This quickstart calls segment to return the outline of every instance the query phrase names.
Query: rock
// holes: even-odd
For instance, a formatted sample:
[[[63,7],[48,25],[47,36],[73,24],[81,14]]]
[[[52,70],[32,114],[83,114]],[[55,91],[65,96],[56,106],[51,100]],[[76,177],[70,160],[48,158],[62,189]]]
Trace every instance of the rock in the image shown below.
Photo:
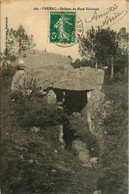
[[[105,105],[111,105],[111,101],[107,101],[106,100]]]
[[[40,130],[40,128],[38,127],[32,127],[31,130],[33,132],[39,132]]]
[[[96,157],[94,157],[90,159],[90,163],[93,165],[98,163],[98,158]]]
[[[96,70],[92,68],[88,67],[85,67],[85,69],[81,70],[81,68],[77,69],[73,69],[61,70],[50,70],[44,69],[40,72],[34,72],[32,75],[37,78],[38,78],[38,81],[43,88],[48,87],[51,85],[55,88],[71,90],[88,90],[101,89],[102,87],[104,76],[104,71],[102,70]],[[45,76],[42,76],[43,75]]]
[[[57,106],[58,104],[59,106],[63,104],[63,102],[59,102],[61,101],[57,102]]]
[[[83,118],[85,118],[87,120],[90,132],[96,137],[99,143],[101,150],[103,150],[104,146],[104,131],[102,123],[103,121],[103,109],[102,109],[104,102],[105,98],[105,94],[98,90],[93,90],[95,91],[90,91],[87,96],[88,98],[88,102],[84,109],[81,111]]]
[[[93,194],[102,194],[101,190],[97,190],[96,192],[95,190]]]
[[[56,104],[57,100],[56,95],[53,90],[50,90],[47,94],[46,98],[47,100],[48,105],[49,104],[54,104],[52,105]]]
[[[65,142],[63,138],[64,135],[63,130],[63,126],[61,125],[58,127],[60,128],[59,137],[59,141],[62,145],[63,148],[65,146]]]
[[[56,164],[55,167],[58,169],[66,172],[70,170],[72,168],[66,167],[60,164]]]
[[[63,110],[63,107],[61,106],[57,106],[57,110]]]
[[[72,115],[76,118],[81,117],[81,113],[77,112],[73,112]]]
[[[98,89],[99,91],[102,87],[103,82],[104,78],[104,71],[99,69],[96,70],[96,69],[89,67],[85,67],[76,69],[71,69],[63,72],[65,73],[61,76],[60,75],[60,79],[57,83],[56,79],[53,85],[54,88],[58,88],[70,90],[93,90]],[[59,71],[58,74],[60,73]]]
[[[67,57],[62,55],[51,53],[47,53],[40,51],[35,51],[35,54],[33,54],[28,51],[26,55],[27,57],[24,59],[25,63],[25,72],[32,76],[34,79],[35,77],[37,82],[41,88],[46,89],[50,87],[61,89],[74,90],[93,90],[98,89],[99,91],[102,87],[103,82],[104,78],[104,71],[100,69],[96,69],[89,67],[83,67],[75,69],[72,67],[70,59]]]
[[[47,94],[46,92],[41,89],[39,90],[39,94],[43,95],[43,96]]]
[[[81,141],[80,140],[76,140],[72,142],[72,149],[76,152],[79,159],[84,166],[90,166],[90,158],[88,149],[87,149],[85,144]]]
[[[31,164],[34,162],[33,159],[30,159],[29,162]]]
[[[22,160],[24,160],[23,154],[22,156],[21,154],[19,158]]]
[[[56,170],[54,169],[52,169],[51,172],[56,173]]]

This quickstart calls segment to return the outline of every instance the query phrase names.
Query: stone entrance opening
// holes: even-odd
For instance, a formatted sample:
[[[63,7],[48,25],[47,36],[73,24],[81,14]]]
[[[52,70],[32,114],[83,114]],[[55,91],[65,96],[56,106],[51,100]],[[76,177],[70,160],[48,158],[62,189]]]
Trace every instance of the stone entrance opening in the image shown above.
[[[86,106],[87,102],[87,92],[89,91],[82,91],[72,90],[68,90],[58,89],[54,88],[54,91],[57,97],[57,101],[63,102],[63,106],[66,111],[68,114],[72,114],[74,112],[81,112],[82,109]]]

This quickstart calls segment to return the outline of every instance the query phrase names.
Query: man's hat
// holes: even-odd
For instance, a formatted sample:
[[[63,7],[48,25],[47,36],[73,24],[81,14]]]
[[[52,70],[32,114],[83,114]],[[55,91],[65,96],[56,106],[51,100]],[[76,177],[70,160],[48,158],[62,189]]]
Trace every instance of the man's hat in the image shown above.
[[[23,59],[19,59],[15,68],[18,70],[24,70],[25,66],[24,65],[25,63]]]

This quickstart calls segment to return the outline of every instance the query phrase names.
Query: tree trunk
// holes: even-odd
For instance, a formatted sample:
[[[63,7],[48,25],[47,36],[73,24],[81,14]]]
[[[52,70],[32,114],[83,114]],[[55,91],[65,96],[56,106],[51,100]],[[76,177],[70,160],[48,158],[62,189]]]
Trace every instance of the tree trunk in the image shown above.
[[[110,79],[112,79],[114,74],[114,68],[113,59],[111,62],[111,70],[110,75]]]

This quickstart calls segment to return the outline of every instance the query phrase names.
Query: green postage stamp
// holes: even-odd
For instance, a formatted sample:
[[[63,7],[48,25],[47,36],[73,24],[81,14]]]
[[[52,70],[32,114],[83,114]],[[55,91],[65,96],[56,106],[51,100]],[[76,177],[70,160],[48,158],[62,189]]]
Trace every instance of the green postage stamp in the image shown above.
[[[52,11],[51,13],[50,11],[50,23],[49,30],[50,42],[53,43],[69,44],[73,44],[75,43],[76,35],[76,12],[56,12]]]

